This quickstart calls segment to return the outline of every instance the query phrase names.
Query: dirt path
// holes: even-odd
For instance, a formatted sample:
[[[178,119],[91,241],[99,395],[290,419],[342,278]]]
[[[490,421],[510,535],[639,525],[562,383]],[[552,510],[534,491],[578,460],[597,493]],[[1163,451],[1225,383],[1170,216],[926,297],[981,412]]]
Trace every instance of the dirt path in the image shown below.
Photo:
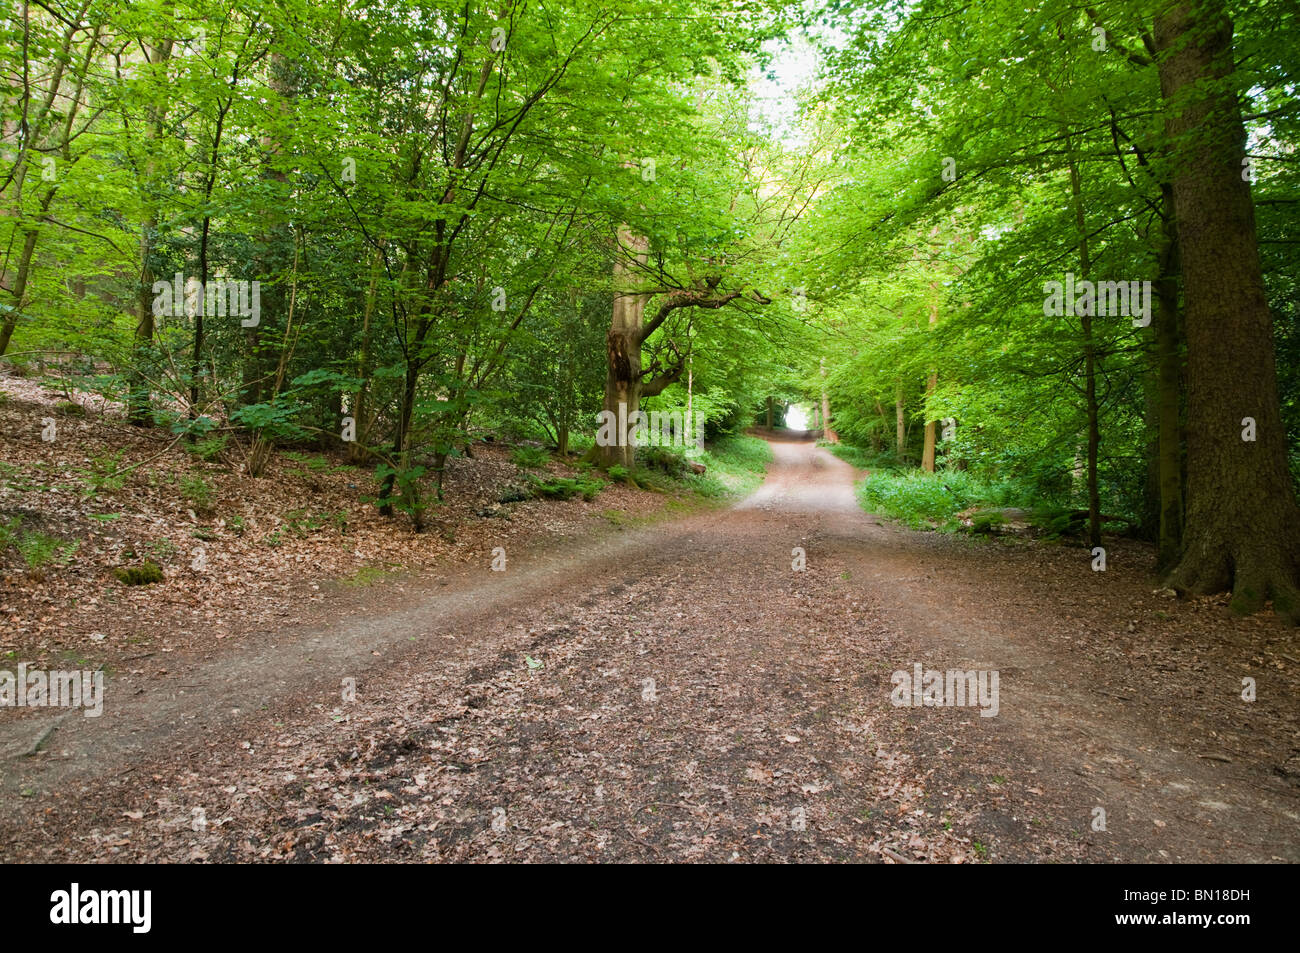
[[[239,645],[162,679],[114,679],[102,719],[65,716],[35,755],[12,757],[49,725],[0,722],[3,781],[0,859],[595,860],[1011,860],[1300,861],[1295,639],[1270,619],[1231,620],[1214,604],[1177,602],[1152,592],[1138,548],[1113,545],[1107,573],[1093,573],[1086,550],[919,534],[884,525],[855,506],[852,468],[807,443],[774,442],[776,460],[762,489],[735,508],[632,531],[569,551],[512,553],[507,571],[466,573],[396,609],[377,606],[311,629]],[[894,708],[889,675],[914,666],[999,672],[998,715],[982,718],[979,708]],[[1257,678],[1258,700],[1241,700],[1241,678]],[[356,679],[355,700],[340,696],[343,679]]]

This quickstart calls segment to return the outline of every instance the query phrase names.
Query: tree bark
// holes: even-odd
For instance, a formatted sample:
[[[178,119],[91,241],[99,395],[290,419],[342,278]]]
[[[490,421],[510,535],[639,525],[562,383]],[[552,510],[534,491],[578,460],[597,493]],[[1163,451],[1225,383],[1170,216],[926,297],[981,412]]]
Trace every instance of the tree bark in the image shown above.
[[[155,330],[152,287],[155,277],[152,264],[153,251],[158,223],[158,217],[155,176],[154,145],[162,138],[167,109],[161,106],[151,107],[145,147],[147,153],[141,190],[145,197],[145,205],[140,226],[140,282],[137,292],[137,321],[133,344],[135,366],[130,376],[127,412],[130,423],[138,427],[150,426],[152,422],[150,386],[143,368],[148,364]],[[148,61],[155,64],[166,64],[171,58],[175,40],[168,38],[161,41]]]
[[[1178,244],[1174,220],[1172,189],[1166,185],[1163,190],[1166,213],[1165,237],[1159,256],[1159,273],[1155,283],[1154,312],[1157,370],[1156,404],[1157,424],[1157,470],[1159,511],[1157,545],[1157,570],[1163,572],[1174,564],[1181,550],[1184,523],[1183,466],[1183,436],[1181,418],[1183,359],[1181,318],[1178,299]]]
[[[604,467],[615,465],[631,468],[635,461],[635,445],[626,425],[638,410],[641,397],[655,396],[680,379],[686,371],[687,360],[669,343],[677,358],[672,366],[661,370],[653,366],[648,372],[642,368],[642,346],[674,311],[687,308],[720,309],[740,297],[744,291],[720,291],[722,275],[713,275],[693,282],[691,286],[649,290],[639,286],[635,271],[643,268],[648,260],[648,239],[634,234],[627,226],[621,226],[618,233],[619,248],[613,266],[615,293],[611,325],[607,335],[607,373],[603,409],[617,421],[615,439],[605,446],[598,444],[593,448],[595,459]],[[644,319],[646,304],[654,295],[664,295],[655,313],[647,323]],[[762,304],[770,303],[770,299],[751,291],[752,299]],[[645,379],[650,372],[656,376]]]
[[[1080,317],[1083,338],[1086,412],[1087,420],[1087,459],[1088,545],[1095,548],[1101,545],[1101,512],[1098,481],[1099,431],[1099,413],[1096,384],[1096,351],[1090,307]],[[1087,280],[1091,269],[1090,251],[1082,195],[1081,180],[1073,149],[1072,138],[1067,135],[1065,140],[1068,157],[1072,203],[1079,240],[1081,278]]]
[[[906,438],[903,383],[901,379],[897,382],[896,399],[896,441],[897,455],[900,461],[905,458]]]
[[[607,336],[607,376],[602,410],[613,414],[618,424],[617,439],[607,446],[597,446],[596,453],[601,466],[606,467],[617,465],[632,469],[635,462],[635,448],[624,424],[639,407],[642,391],[642,371],[641,348],[646,294],[634,290],[635,278],[631,264],[625,258],[625,254],[642,267],[648,259],[648,240],[623,226],[618,233],[620,249],[614,260],[613,271],[615,293],[611,323]]]
[[[821,396],[821,411],[820,428],[823,433],[823,439],[833,443],[839,443],[838,434],[830,426],[830,408],[828,392],[823,384]],[[825,379],[825,359],[823,358],[820,365],[821,377]]]
[[[928,402],[937,388],[937,370],[931,370],[927,380],[926,397],[927,418],[924,431],[922,461],[922,469],[927,472],[933,473],[935,469],[937,434],[937,421],[929,418],[929,406]],[[929,324],[932,329],[937,324],[938,316],[938,304],[936,300],[931,303],[929,318]],[[937,294],[937,288],[932,284],[931,289],[931,295]]]
[[[1202,594],[1232,589],[1232,609],[1242,613],[1257,611],[1271,596],[1276,612],[1300,623],[1300,518],[1287,465],[1277,388],[1272,323],[1261,274],[1252,197],[1243,170],[1245,131],[1239,105],[1227,77],[1234,71],[1233,26],[1220,0],[1181,0],[1165,5],[1154,19],[1160,79],[1174,164],[1172,186],[1184,283],[1187,351],[1187,508],[1183,555],[1167,577],[1170,585]],[[1254,440],[1244,439],[1247,418],[1254,418]]]

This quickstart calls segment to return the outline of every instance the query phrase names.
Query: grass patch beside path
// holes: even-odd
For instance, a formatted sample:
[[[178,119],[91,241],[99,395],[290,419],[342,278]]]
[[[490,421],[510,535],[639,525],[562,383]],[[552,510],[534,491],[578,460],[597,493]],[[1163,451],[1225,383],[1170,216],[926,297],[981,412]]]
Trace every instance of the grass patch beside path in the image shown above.
[[[686,486],[700,495],[710,499],[724,499],[746,495],[758,487],[763,481],[767,467],[774,458],[770,444],[760,438],[738,434],[723,436],[708,446],[704,455],[696,459],[707,467],[706,473],[701,475],[689,474],[682,480]]]

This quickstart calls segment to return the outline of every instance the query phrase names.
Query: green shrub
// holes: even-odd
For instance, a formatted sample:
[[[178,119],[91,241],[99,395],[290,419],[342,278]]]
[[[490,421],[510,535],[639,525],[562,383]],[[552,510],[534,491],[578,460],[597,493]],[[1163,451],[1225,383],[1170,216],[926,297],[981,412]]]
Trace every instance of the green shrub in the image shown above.
[[[1005,524],[1006,520],[1002,514],[997,512],[976,514],[972,519],[971,532],[977,535],[987,535],[992,533],[999,527]]]
[[[720,469],[730,472],[746,471],[762,475],[773,459],[773,454],[770,444],[761,439],[744,435],[729,435],[720,438],[709,446],[707,455],[704,461],[710,469]]]
[[[984,481],[964,471],[944,471],[933,473],[917,470],[873,472],[863,479],[858,487],[859,500],[864,508],[889,518],[899,520],[914,528],[941,526],[955,527],[954,514],[974,506],[998,507],[1019,506],[1026,502],[1027,492],[1012,484]],[[988,532],[994,527],[988,522],[981,531]]]

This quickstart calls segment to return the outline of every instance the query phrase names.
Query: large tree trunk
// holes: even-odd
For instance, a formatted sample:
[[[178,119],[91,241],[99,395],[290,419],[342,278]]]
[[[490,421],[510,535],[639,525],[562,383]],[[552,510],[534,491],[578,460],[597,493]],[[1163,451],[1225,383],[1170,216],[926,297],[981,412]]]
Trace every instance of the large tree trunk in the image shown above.
[[[613,414],[617,422],[616,439],[609,446],[596,446],[597,459],[602,467],[617,465],[632,469],[635,461],[635,447],[625,425],[639,406],[642,393],[642,373],[641,350],[646,295],[632,290],[635,278],[622,250],[626,249],[634,261],[644,265],[648,255],[648,239],[633,234],[628,228],[619,228],[620,253],[615,257],[613,269],[615,292],[611,325],[607,335],[607,377],[602,410]]]
[[[692,282],[691,286],[645,289],[635,272],[643,269],[648,259],[648,239],[634,234],[627,226],[621,226],[618,233],[619,248],[613,266],[615,296],[611,324],[607,337],[607,376],[603,406],[605,438],[599,432],[594,457],[604,466],[620,465],[631,468],[635,460],[634,438],[628,433],[641,398],[655,396],[680,379],[686,371],[689,353],[684,357],[671,341],[667,342],[677,359],[670,366],[660,367],[656,361],[647,372],[642,369],[642,346],[675,311],[687,308],[720,309],[747,293],[743,290],[721,291],[722,274],[712,274]],[[643,319],[647,301],[657,295],[662,295],[658,308],[648,322]],[[751,290],[746,297],[761,304],[771,303],[769,298]],[[612,436],[608,424],[611,415],[614,423]],[[645,374],[655,375],[646,381]]]
[[[259,320],[257,324],[244,328],[244,356],[241,379],[240,403],[244,405],[258,404],[270,400],[267,384],[271,368],[277,364],[280,356],[276,349],[274,333],[269,330],[269,322]],[[267,85],[275,96],[273,106],[283,116],[291,111],[290,101],[296,96],[297,88],[294,68],[282,52],[271,52],[267,70]],[[275,249],[284,232],[283,222],[268,219],[268,229],[262,237],[264,249],[255,266],[260,275],[274,275],[285,262],[283,253]],[[287,174],[275,166],[276,159],[284,150],[277,128],[262,136],[260,145],[265,165],[262,175],[265,180],[284,186],[288,180]],[[261,293],[261,309],[264,314],[278,317],[284,310],[283,290],[278,283],[271,283]]]
[[[1232,589],[1234,611],[1254,612],[1271,596],[1276,611],[1300,622],[1297,579],[1300,574],[1300,517],[1286,464],[1285,443],[1278,398],[1271,321],[1260,268],[1252,196],[1242,174],[1245,134],[1241,113],[1230,83],[1222,81],[1233,72],[1233,27],[1220,0],[1182,0],[1166,5],[1155,19],[1155,39],[1160,52],[1159,72],[1173,159],[1173,192],[1184,281],[1188,379],[1187,408],[1187,516],[1183,555],[1168,577],[1170,585],[1202,594]],[[1254,440],[1244,439],[1245,418],[1254,418]]]

